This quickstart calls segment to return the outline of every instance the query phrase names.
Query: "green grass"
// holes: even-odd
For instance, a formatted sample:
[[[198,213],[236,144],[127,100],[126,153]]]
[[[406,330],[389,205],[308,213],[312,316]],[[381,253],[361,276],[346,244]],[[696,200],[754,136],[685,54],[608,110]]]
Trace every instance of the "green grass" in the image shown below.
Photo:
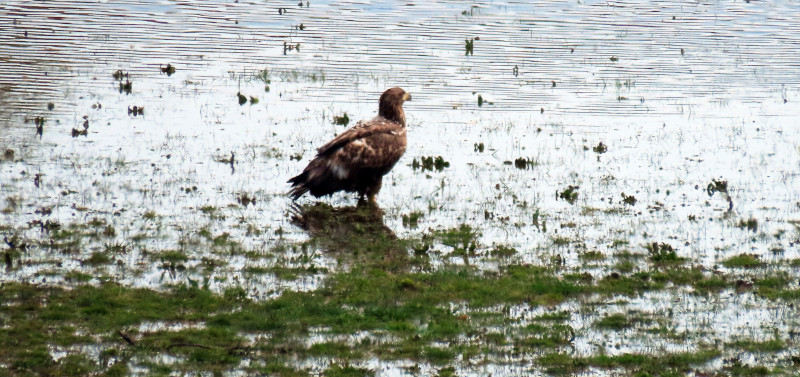
[[[150,261],[175,264],[194,260],[194,247],[208,247],[221,261],[237,253],[270,261],[267,267],[242,268],[247,275],[272,274],[285,282],[313,274],[324,279],[319,287],[307,292],[284,291],[271,299],[249,300],[250,289],[235,285],[219,294],[212,293],[215,269],[226,264],[211,261],[190,272],[200,274],[158,291],[125,287],[88,273],[73,271],[66,275],[71,289],[16,283],[3,283],[0,296],[0,375],[11,367],[16,375],[129,375],[128,364],[88,363],[85,354],[73,351],[59,361],[52,358],[48,348],[99,344],[102,356],[130,361],[154,375],[201,370],[213,374],[236,368],[245,356],[252,361],[246,373],[293,376],[308,376],[312,371],[298,367],[292,360],[331,359],[331,367],[315,372],[327,375],[361,375],[375,372],[352,367],[349,362],[371,359],[425,361],[444,371],[458,360],[485,360],[490,363],[524,354],[547,373],[570,375],[597,368],[634,375],[681,375],[729,350],[776,353],[791,347],[790,341],[779,338],[755,341],[742,338],[715,346],[699,345],[699,351],[682,354],[638,354],[575,356],[567,352],[577,336],[574,321],[593,309],[590,303],[612,300],[614,306],[646,292],[679,292],[707,296],[738,288],[746,271],[729,274],[688,265],[666,242],[645,245],[648,254],[617,250],[611,259],[602,252],[569,247],[580,242],[579,237],[558,249],[557,257],[571,252],[582,263],[590,262],[602,266],[591,273],[557,263],[542,265],[521,263],[522,250],[503,245],[482,248],[478,231],[466,224],[444,229],[432,229],[405,239],[397,236],[380,221],[381,213],[367,207],[336,207],[320,204],[304,206],[292,221],[308,232],[308,240],[263,250],[244,250],[234,233],[206,226],[192,233],[194,240],[175,249],[149,253]],[[621,331],[623,336],[647,336],[693,343],[695,336],[675,333],[670,317],[622,311],[594,319],[589,331]],[[759,275],[746,277],[749,290],[763,299],[792,303],[800,299],[800,292],[789,272],[759,270]],[[95,236],[85,228],[67,226],[50,231],[61,244]],[[491,267],[440,259],[442,246],[452,248],[454,255],[491,256]],[[126,245],[91,254],[91,265],[100,267],[131,250]],[[139,325],[146,322],[200,324],[172,331],[139,332]],[[376,334],[355,345],[341,340],[341,336],[357,333]],[[510,315],[512,307],[530,308],[541,313],[532,317]],[[760,373],[764,370],[726,363],[729,372]],[[176,364],[162,365],[152,360],[158,354],[178,358]],[[319,267],[322,258],[336,259],[337,266],[330,270]],[[311,333],[327,339],[309,346],[303,342]],[[563,309],[560,304],[582,302],[578,313]],[[109,225],[97,219],[92,229],[106,229]],[[17,258],[24,257],[25,250],[14,248]],[[128,336],[134,344],[129,344],[120,334]],[[549,249],[542,260],[554,255]]]
[[[362,368],[356,368],[351,366],[347,366],[333,365],[324,372],[324,377],[367,377],[374,376],[375,372],[371,370]]]
[[[678,256],[674,248],[670,244],[654,242],[644,246],[648,252],[651,261],[657,264],[663,265],[680,264],[685,260]]]
[[[81,263],[87,265],[96,267],[102,265],[107,264],[111,262],[111,258],[107,254],[99,252],[95,252],[88,258]]]
[[[762,266],[763,264],[757,256],[752,254],[740,254],[727,259],[722,262],[723,266],[730,268],[752,268]]]
[[[635,326],[634,325],[633,321],[623,314],[618,313],[604,317],[594,323],[595,326],[602,329],[621,330],[628,328]]]
[[[740,339],[728,344],[728,346],[751,352],[777,352],[783,350],[787,345],[781,338],[777,336],[772,339],[763,341],[757,341],[750,339]]]
[[[553,353],[547,354],[538,359],[539,364],[543,366],[549,373],[559,375],[573,375],[590,367],[596,367],[609,369],[614,368],[623,368],[638,376],[683,376],[695,365],[705,363],[719,356],[719,351],[712,349],[702,349],[695,352],[647,355],[637,354],[624,354],[616,356],[601,355],[589,357],[574,357],[564,353]]]
[[[179,250],[167,250],[155,255],[160,261],[165,262],[177,263],[189,261],[189,257],[183,252]]]

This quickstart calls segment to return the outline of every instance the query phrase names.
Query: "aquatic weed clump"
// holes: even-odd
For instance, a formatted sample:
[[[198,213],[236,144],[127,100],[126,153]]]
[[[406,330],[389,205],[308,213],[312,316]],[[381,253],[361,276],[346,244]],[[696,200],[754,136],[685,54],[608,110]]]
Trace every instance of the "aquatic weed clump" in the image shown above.
[[[350,120],[350,119],[347,113],[346,112],[342,114],[344,115],[338,116],[334,116],[333,119],[333,123],[337,125],[340,125],[345,126],[349,124]]]
[[[430,171],[436,170],[437,171],[441,171],[450,166],[450,163],[446,161],[440,156],[432,157],[431,155],[426,157],[422,157],[418,160],[414,158],[411,165],[413,170]]]
[[[684,258],[680,258],[677,254],[675,250],[671,245],[667,243],[662,243],[654,242],[646,245],[645,244],[645,248],[648,252],[650,260],[658,264],[673,264],[682,262]]]
[[[566,201],[570,204],[574,204],[578,197],[578,192],[579,186],[575,186],[569,185],[567,188],[560,192],[557,192],[557,197]]]

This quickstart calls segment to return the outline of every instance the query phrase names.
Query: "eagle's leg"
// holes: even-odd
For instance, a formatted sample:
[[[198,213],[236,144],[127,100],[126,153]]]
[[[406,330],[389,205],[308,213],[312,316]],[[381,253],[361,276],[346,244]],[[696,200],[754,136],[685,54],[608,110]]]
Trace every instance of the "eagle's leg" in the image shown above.
[[[376,204],[376,196],[380,190],[382,186],[382,177],[378,177],[375,182],[374,185],[367,187],[366,193],[370,204]]]

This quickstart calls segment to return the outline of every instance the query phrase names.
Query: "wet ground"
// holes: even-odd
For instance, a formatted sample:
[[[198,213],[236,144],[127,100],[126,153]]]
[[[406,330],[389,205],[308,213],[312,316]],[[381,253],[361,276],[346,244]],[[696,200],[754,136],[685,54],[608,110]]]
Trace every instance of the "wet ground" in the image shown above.
[[[0,370],[15,375],[50,374],[397,375],[662,374],[791,375],[800,362],[797,343],[800,251],[800,83],[798,10],[791,2],[544,2],[540,3],[248,2],[10,2],[0,5],[0,252],[3,256]],[[352,194],[290,203],[286,180],[301,171],[318,146],[347,127],[334,123],[346,114],[350,124],[374,116],[381,91],[400,85],[415,98],[405,105],[410,143],[404,158],[385,179],[378,210],[358,207]],[[439,157],[442,163],[420,168],[412,162]]]

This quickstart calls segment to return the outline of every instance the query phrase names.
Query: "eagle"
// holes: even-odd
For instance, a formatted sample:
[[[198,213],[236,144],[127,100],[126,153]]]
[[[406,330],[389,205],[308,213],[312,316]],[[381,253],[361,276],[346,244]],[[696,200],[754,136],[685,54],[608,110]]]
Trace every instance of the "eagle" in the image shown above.
[[[384,91],[379,100],[378,116],[368,121],[360,121],[354,126],[317,149],[317,155],[305,168],[302,173],[287,181],[293,185],[288,194],[295,201],[307,192],[316,197],[330,195],[338,191],[357,192],[361,202],[366,196],[371,204],[375,204],[375,198],[382,186],[382,179],[394,166],[405,152],[407,143],[406,137],[407,133],[406,120],[402,106],[404,102],[411,100],[411,95],[398,86]]]

